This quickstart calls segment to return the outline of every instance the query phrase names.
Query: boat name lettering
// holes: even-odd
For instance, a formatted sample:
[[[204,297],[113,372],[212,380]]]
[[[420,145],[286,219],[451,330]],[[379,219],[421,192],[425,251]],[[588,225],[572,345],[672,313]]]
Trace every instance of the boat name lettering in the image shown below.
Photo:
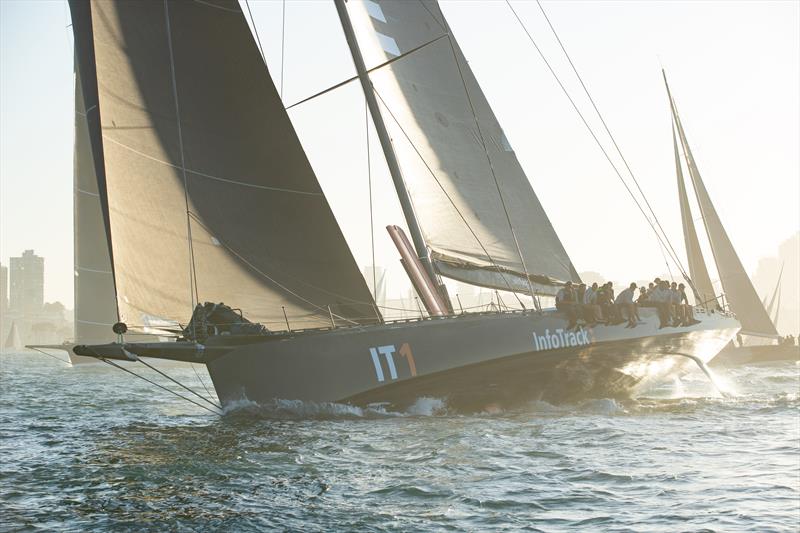
[[[562,348],[566,347],[585,346],[590,344],[594,341],[589,336],[589,332],[583,329],[576,332],[570,332],[560,328],[551,334],[549,329],[546,329],[543,335],[537,335],[536,331],[533,334],[533,344],[536,351]]]
[[[370,353],[376,376],[378,382],[382,382],[386,380],[381,361],[381,355],[385,359],[388,367],[390,379],[394,380],[398,379],[397,369],[394,360],[394,354],[398,353],[407,360],[409,367],[409,372],[412,377],[417,375],[415,362],[411,348],[408,343],[403,343],[398,351],[394,345],[387,345],[369,348]]]

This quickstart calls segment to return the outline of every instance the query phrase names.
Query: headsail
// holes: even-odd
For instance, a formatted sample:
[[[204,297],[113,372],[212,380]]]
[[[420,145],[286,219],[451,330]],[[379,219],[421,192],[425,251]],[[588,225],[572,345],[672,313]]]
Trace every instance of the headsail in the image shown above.
[[[689,172],[703,217],[717,269],[728,302],[742,324],[742,333],[759,336],[774,337],[778,335],[775,327],[763,306],[723,226],[701,177],[684,132],[674,101],[670,95],[673,117],[684,152]]]
[[[74,253],[75,343],[96,343],[113,342],[116,337],[111,328],[117,317],[117,310],[113,275],[106,231],[92,151],[80,70],[76,60],[75,71],[75,116],[73,216],[74,220]]]
[[[501,289],[528,291],[527,270],[537,292],[553,293],[555,283],[579,279],[574,267],[534,192],[478,83],[458,46],[436,1],[365,0],[348,3],[349,11],[367,67],[371,69],[396,58],[393,62],[369,73],[382,107],[382,114],[395,140],[395,147],[416,214],[437,269],[442,275],[470,283]]]
[[[92,144],[94,159],[101,161],[98,182],[102,197],[106,199],[120,319],[135,326],[188,320],[194,301],[221,301],[238,308],[250,319],[273,327],[284,323],[284,309],[296,328],[330,324],[330,313],[356,323],[377,319],[374,303],[299,142],[236,0],[138,2],[71,0],[73,24],[91,127],[102,128],[102,138]]]
[[[695,293],[696,304],[716,307],[716,299],[711,280],[702,254],[689,203],[685,185],[678,145],[675,130],[673,126],[673,140],[679,199],[684,237],[691,283]]]

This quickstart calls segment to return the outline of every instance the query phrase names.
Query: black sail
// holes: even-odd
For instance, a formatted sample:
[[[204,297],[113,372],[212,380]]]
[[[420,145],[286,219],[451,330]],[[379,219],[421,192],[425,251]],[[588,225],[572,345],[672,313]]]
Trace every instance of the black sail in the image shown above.
[[[102,151],[102,168],[98,181],[105,195],[120,319],[136,326],[188,320],[193,301],[223,302],[241,309],[245,316],[273,327],[283,327],[285,311],[293,328],[330,324],[329,311],[341,320],[363,323],[377,319],[374,303],[284,109],[238,3],[234,0],[176,1],[141,1],[71,0],[79,59],[92,63],[102,139],[91,148]]]

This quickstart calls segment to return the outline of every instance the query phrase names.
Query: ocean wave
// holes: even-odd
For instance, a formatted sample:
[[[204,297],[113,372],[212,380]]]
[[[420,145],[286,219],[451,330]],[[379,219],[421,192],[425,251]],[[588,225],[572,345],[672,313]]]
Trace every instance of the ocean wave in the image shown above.
[[[389,403],[380,403],[370,404],[365,407],[342,403],[332,402],[320,402],[285,399],[276,399],[266,403],[258,403],[245,398],[226,403],[224,410],[224,416],[238,417],[254,417],[270,419],[299,420],[374,419],[419,416],[437,416],[449,414],[446,400],[441,398],[425,397],[420,397],[406,409],[399,411],[392,410]]]

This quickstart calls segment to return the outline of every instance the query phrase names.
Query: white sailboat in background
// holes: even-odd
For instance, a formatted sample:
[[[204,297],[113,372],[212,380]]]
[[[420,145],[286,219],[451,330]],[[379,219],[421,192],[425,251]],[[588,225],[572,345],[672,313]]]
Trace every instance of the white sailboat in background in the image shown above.
[[[22,344],[18,328],[16,322],[12,322],[9,332],[4,342],[3,347],[5,350],[14,351],[18,350],[22,348]]]
[[[740,347],[730,345],[717,356],[714,363],[733,362],[748,362],[793,359],[800,359],[800,346],[781,344],[781,338],[776,328],[777,316],[772,320],[772,310],[777,296],[780,309],[780,277],[768,308],[759,297],[735,250],[706,189],[690,147],[663,69],[662,71],[673,117],[673,136],[679,201],[690,276],[697,301],[704,306],[721,309],[726,306],[735,313],[742,325],[738,338],[749,337],[756,340],[746,347],[740,339]],[[703,224],[724,293],[720,295],[715,294],[707,266],[702,253],[686,191],[679,148],[679,142],[682,149],[685,163],[701,213]]]

